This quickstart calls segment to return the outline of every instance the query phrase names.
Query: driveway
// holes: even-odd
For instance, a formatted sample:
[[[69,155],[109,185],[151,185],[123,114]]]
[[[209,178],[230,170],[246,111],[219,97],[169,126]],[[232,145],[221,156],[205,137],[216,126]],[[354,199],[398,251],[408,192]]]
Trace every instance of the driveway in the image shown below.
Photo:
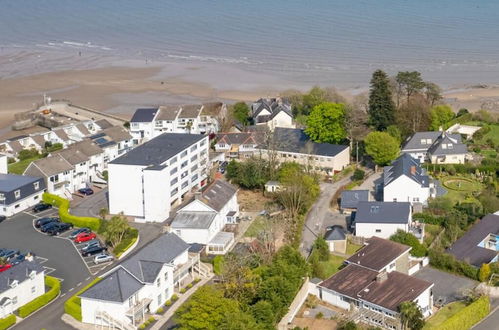
[[[99,213],[102,208],[108,209],[108,187],[104,188],[104,189],[97,191],[92,195],[83,197],[81,201],[75,206],[71,208],[71,213],[75,215],[80,216],[100,217]]]
[[[445,299],[445,304],[461,299],[465,290],[474,288],[479,283],[470,279],[441,271],[427,266],[422,269],[412,276],[434,283],[433,291],[434,301],[435,303],[441,298]]]
[[[374,173],[367,178],[362,184],[355,188],[353,189],[358,190],[369,190],[371,195],[372,200],[381,201],[382,201],[382,198],[381,193],[375,188],[381,183],[382,177],[382,172],[376,172],[378,173]]]

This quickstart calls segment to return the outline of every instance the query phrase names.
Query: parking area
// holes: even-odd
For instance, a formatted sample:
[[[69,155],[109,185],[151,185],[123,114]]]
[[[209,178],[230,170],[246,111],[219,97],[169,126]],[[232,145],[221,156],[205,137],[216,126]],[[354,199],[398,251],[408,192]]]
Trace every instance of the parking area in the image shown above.
[[[35,214],[31,210],[22,212],[0,223],[0,247],[9,249],[18,250],[22,253],[30,252],[34,254],[46,270],[48,274],[63,280],[61,289],[63,293],[69,292],[73,290],[83,282],[89,279],[103,269],[110,266],[111,263],[95,266],[93,262],[93,257],[83,258],[79,251],[79,245],[76,245],[66,237],[70,235],[71,230],[64,233],[59,236],[49,236],[36,230],[33,224],[34,220],[43,217],[48,217],[57,216],[57,209],[50,209]]]
[[[463,277],[447,273],[427,266],[422,269],[412,276],[434,283],[433,292],[434,300],[435,304],[445,304],[462,299],[464,292],[475,287],[479,283],[470,279]]]

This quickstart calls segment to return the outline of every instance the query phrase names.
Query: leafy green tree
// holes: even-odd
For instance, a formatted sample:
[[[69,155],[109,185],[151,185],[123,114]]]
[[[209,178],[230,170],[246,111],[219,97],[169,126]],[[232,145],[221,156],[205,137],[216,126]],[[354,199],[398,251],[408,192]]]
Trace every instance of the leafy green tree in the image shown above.
[[[487,282],[491,275],[491,268],[489,264],[483,263],[479,271],[479,280],[482,282]]]
[[[411,96],[422,91],[425,86],[425,82],[421,79],[421,73],[416,71],[408,72],[410,71],[405,71],[398,73],[395,79],[398,87],[399,94],[404,93],[407,99],[407,103],[409,103]],[[399,101],[397,105],[399,105]]]
[[[447,123],[453,119],[455,115],[450,106],[446,105],[438,105],[431,108],[430,111],[431,120],[430,129],[434,131],[439,130],[441,126],[443,129],[447,129]]]
[[[324,102],[314,107],[307,119],[307,127],[305,131],[306,133],[313,141],[321,143],[338,143],[344,140],[346,136],[345,123],[345,107],[343,104],[329,103]]]
[[[319,257],[320,262],[321,261],[325,261],[329,260],[330,255],[329,248],[328,244],[322,236],[318,236],[320,237],[317,237],[314,243],[313,247],[316,251]]]
[[[227,178],[233,182],[245,188],[250,189],[257,189],[262,187],[269,179],[267,171],[267,168],[264,163],[264,160],[255,158],[251,158],[241,162],[236,162],[233,160],[228,164],[227,169]]]
[[[228,164],[226,168],[226,176],[229,180],[233,179],[237,179],[239,176],[239,163],[232,159]]]
[[[233,105],[233,114],[234,118],[244,125],[250,124],[249,123],[249,112],[250,110],[248,106],[245,102],[238,102]]]
[[[213,270],[216,275],[221,275],[223,270],[224,262],[224,257],[220,255],[217,255],[213,260]]]
[[[238,310],[239,311],[227,313],[224,317],[218,329],[223,330],[263,330],[264,328],[257,323],[252,315],[248,313]]]
[[[366,153],[372,157],[374,161],[378,165],[387,165],[399,155],[400,150],[398,141],[392,136],[385,132],[372,132],[367,135],[365,141],[365,145]]]
[[[268,301],[264,300],[260,300],[255,304],[251,306],[251,312],[255,320],[266,329],[274,329],[274,325],[276,321],[272,306]]]
[[[18,152],[18,159],[21,160],[25,160],[27,159],[36,157],[40,155],[38,151],[36,149],[32,148],[33,149],[24,149]]]
[[[456,117],[460,117],[469,113],[468,109],[464,108],[463,108],[459,109],[459,110],[456,116]]]
[[[415,236],[411,234],[399,229],[397,232],[390,237],[390,240],[396,242],[406,245],[411,246],[412,248],[410,252],[412,256],[419,257],[423,257],[427,254],[427,250],[419,241]]]
[[[395,107],[392,98],[389,79],[386,73],[381,70],[377,70],[373,73],[370,85],[368,115],[368,124],[377,130],[384,130],[395,122]]]
[[[402,302],[399,306],[400,317],[403,329],[419,330],[422,329],[425,323],[422,313],[419,307],[415,302],[411,301],[405,301],[407,302]]]
[[[109,242],[112,247],[116,247],[124,238],[129,228],[130,228],[126,219],[123,214],[113,216],[110,220],[109,219],[106,223],[105,227],[105,231],[103,235],[108,242]]]
[[[179,308],[175,314],[175,320],[180,329],[190,330],[194,329],[213,330],[219,329],[222,324],[226,324],[226,316],[239,313],[238,303],[234,300],[223,297],[223,292],[210,285],[206,285],[201,287],[183,304]]]
[[[442,99],[442,91],[440,87],[436,84],[431,82],[425,82],[424,91],[424,95],[425,93],[426,100],[430,106],[432,106],[437,102]]]
[[[352,176],[352,179],[356,181],[359,181],[364,179],[365,177],[365,171],[361,170],[363,169],[356,168]]]
[[[343,321],[338,324],[337,330],[357,330],[358,328],[357,324],[355,322],[351,321],[345,322],[347,321]]]
[[[386,132],[393,137],[399,142],[399,146],[401,144],[402,140],[402,134],[398,126],[394,125],[390,125],[387,129]]]

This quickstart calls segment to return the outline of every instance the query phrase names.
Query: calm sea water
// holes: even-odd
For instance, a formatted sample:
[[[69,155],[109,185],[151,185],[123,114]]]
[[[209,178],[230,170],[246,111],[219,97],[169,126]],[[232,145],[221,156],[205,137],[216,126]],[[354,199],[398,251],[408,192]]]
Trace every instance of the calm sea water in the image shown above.
[[[0,47],[25,46],[41,49],[66,49],[70,52],[98,52],[132,58],[162,59],[197,62],[219,62],[237,65],[249,70],[260,71],[318,83],[345,79],[352,83],[365,79],[375,69],[380,67],[392,72],[409,69],[417,69],[438,81],[449,83],[499,81],[499,1],[487,0],[237,0],[34,0],[14,1],[0,0]]]

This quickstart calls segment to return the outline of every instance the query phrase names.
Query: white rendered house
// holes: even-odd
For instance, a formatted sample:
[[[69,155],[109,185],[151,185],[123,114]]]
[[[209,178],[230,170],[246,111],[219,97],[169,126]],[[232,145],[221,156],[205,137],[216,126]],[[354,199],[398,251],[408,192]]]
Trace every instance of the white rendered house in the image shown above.
[[[75,192],[74,179],[75,174],[74,167],[70,163],[59,154],[54,154],[54,155],[34,161],[27,168],[23,174],[35,177],[42,177],[45,182],[47,192],[67,198],[71,198],[71,193]]]
[[[255,125],[267,125],[269,129],[273,130],[278,127],[296,128],[293,121],[292,108],[291,104],[282,98],[268,98],[266,99],[262,98],[252,104],[251,111],[252,109],[252,117]]]
[[[20,175],[0,173],[0,215],[7,216],[11,216],[27,209],[33,206],[41,201],[41,197],[46,187],[43,178]]]
[[[417,132],[412,136],[407,139],[402,148],[401,152],[406,153],[417,159],[422,163],[426,161],[436,164],[463,164],[468,156],[467,146],[462,143],[462,139],[460,134],[451,134],[446,132],[436,131],[432,131],[428,132]]]
[[[357,210],[354,221],[355,231],[355,235],[367,238],[374,236],[384,238],[388,238],[399,230],[409,232],[412,227],[412,210],[410,202],[366,202],[362,201],[357,204]]]
[[[201,188],[206,184],[209,145],[208,136],[191,134],[165,133],[135,148],[112,161],[108,164],[109,182],[109,209],[111,214],[117,214],[122,212],[126,215],[135,217],[137,222],[161,222],[167,219],[173,206],[181,202],[187,192]]]

